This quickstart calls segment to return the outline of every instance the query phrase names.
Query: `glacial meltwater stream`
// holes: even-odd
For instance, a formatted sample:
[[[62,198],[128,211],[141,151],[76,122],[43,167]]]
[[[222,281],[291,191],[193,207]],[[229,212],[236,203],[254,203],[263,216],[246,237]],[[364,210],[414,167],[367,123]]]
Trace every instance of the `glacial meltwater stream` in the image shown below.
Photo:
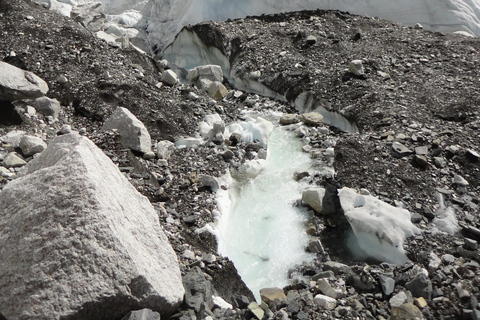
[[[288,284],[288,270],[300,263],[311,260],[313,256],[305,252],[305,248],[308,242],[308,237],[305,231],[306,213],[303,209],[295,206],[295,201],[301,198],[302,191],[307,185],[293,180],[293,173],[298,170],[308,170],[311,163],[308,153],[301,152],[302,142],[292,131],[288,131],[285,127],[279,127],[274,130],[269,139],[268,146],[268,154],[265,168],[259,175],[246,181],[234,181],[230,187],[231,212],[224,212],[219,248],[221,254],[230,258],[234,263],[243,280],[259,300],[259,289],[267,287],[282,287]]]

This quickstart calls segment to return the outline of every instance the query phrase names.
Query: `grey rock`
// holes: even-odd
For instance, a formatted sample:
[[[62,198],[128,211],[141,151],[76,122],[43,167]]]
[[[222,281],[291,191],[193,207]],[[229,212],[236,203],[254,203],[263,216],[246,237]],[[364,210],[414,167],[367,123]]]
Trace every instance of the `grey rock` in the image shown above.
[[[453,179],[453,183],[459,186],[464,187],[468,186],[469,185],[468,181],[463,178],[462,176],[458,175],[454,175]]]
[[[310,112],[308,113],[304,113],[298,116],[298,119],[303,122],[307,125],[312,126],[318,126],[322,124],[323,122],[323,117],[320,113],[316,112]]]
[[[173,70],[169,69],[168,70],[164,70],[162,73],[162,82],[168,85],[173,86],[178,82],[178,78],[176,74]]]
[[[166,316],[175,310],[182,301],[184,292],[177,257],[160,226],[157,213],[148,200],[138,192],[104,153],[89,140],[76,133],[53,138],[47,149],[29,163],[24,170],[22,176],[6,185],[0,194],[0,245],[3,249],[0,264],[0,300],[3,315],[9,319],[38,319],[91,318],[81,313],[83,308],[87,308],[89,315],[99,315],[111,319],[120,318],[133,308],[149,308]]]
[[[335,275],[337,275],[341,273],[345,273],[351,270],[349,266],[338,262],[330,261],[328,261],[324,263],[324,270],[329,270],[333,271]]]
[[[44,96],[49,90],[47,83],[33,73],[28,71],[25,71],[7,63],[0,61],[0,100],[6,100],[11,101],[23,99],[33,99]]]
[[[408,156],[409,155],[413,153],[413,152],[404,145],[398,142],[394,142],[392,145],[392,148],[395,153],[400,157]]]
[[[466,249],[471,250],[477,250],[478,248],[478,242],[475,240],[467,238],[465,238],[464,241],[464,245]]]
[[[72,129],[70,125],[66,124],[62,125],[62,126],[58,132],[59,135],[68,134],[72,132]]]
[[[417,274],[415,278],[405,284],[405,288],[409,290],[415,298],[416,297],[422,297],[426,299],[427,300],[431,300],[432,289],[432,285],[431,281],[425,274],[421,273]]]
[[[415,149],[415,153],[418,155],[427,155],[428,153],[428,146],[419,146],[421,147],[416,147]]]
[[[414,305],[410,303],[407,303],[400,306],[393,307],[391,311],[391,315],[389,319],[390,320],[413,320],[411,319],[420,320],[424,320],[425,318],[422,312]]]
[[[220,66],[216,65],[203,65],[192,69],[188,70],[187,79],[192,82],[193,82],[197,81],[200,77],[200,79],[206,79],[212,82],[218,81],[221,82],[223,81],[223,72]]]
[[[262,320],[265,314],[265,311],[255,302],[251,302],[248,306],[247,308],[254,316],[256,318],[259,320]]]
[[[22,151],[23,155],[28,157],[40,152],[44,151],[47,147],[47,145],[41,138],[33,136],[25,135],[24,135],[21,140],[19,146]]]
[[[25,102],[33,106],[37,111],[38,112],[45,116],[52,116],[57,119],[61,108],[59,101],[55,99],[53,99],[46,97],[41,97],[34,100],[28,100]]]
[[[310,175],[310,173],[306,171],[295,171],[293,175],[293,179],[296,181],[300,181],[302,179],[306,177],[309,177]]]
[[[327,279],[319,279],[317,282],[317,288],[325,295],[332,298],[336,299],[340,299],[344,297],[344,295],[340,290],[336,290],[332,288]]]
[[[214,192],[215,192],[220,188],[220,184],[218,180],[214,177],[207,175],[201,175],[200,178],[200,180],[203,186],[208,187]]]
[[[442,263],[442,260],[433,252],[432,251],[429,255],[429,259],[428,268],[430,272],[434,271],[438,269]]]
[[[185,302],[189,307],[193,309],[198,313],[204,304],[210,311],[213,307],[212,290],[211,283],[207,280],[205,276],[199,267],[193,267],[183,278],[183,283],[185,290]]]
[[[163,159],[168,160],[170,157],[175,147],[173,142],[166,140],[164,140],[157,143],[157,156],[159,159]]]
[[[285,114],[279,119],[279,123],[282,125],[288,125],[292,124],[300,122],[299,121],[298,116],[295,114]]]
[[[322,199],[324,195],[324,190],[322,189],[311,189],[303,192],[302,197],[302,201],[309,206],[318,213],[322,213]]]
[[[332,310],[336,308],[337,303],[336,299],[327,296],[325,295],[319,294],[315,296],[314,300],[317,305],[322,308],[328,310]]]
[[[133,311],[128,314],[124,317],[123,316],[122,320],[160,320],[161,318],[160,314],[149,309],[143,309],[141,310]]]
[[[0,137],[0,141],[2,141],[2,142],[10,145],[15,148],[19,147],[20,142],[22,138],[26,133],[25,131],[18,130],[14,130],[7,133],[7,134]]]
[[[107,19],[105,14],[104,14],[102,6],[100,2],[92,2],[90,3],[80,4],[73,7],[71,12],[70,17],[77,22],[87,29],[96,32],[100,31],[104,26]]]
[[[362,60],[354,60],[349,63],[348,71],[353,74],[357,76],[361,76],[364,75],[364,69]]]
[[[382,289],[382,290],[386,296],[388,296],[393,293],[395,286],[395,281],[393,278],[382,275],[379,278]]]
[[[333,271],[329,270],[325,271],[323,271],[318,273],[313,276],[312,275],[312,280],[315,281],[319,280],[320,279],[326,279],[333,278],[335,277],[335,273]]]
[[[321,242],[320,239],[316,238],[312,238],[309,242],[308,244],[308,248],[311,253],[322,254],[326,253],[325,252]]]
[[[146,128],[141,121],[140,121],[127,109],[119,106],[107,120],[102,127],[102,130],[108,130],[117,129],[123,141],[128,148],[144,153],[151,151],[151,138]]]
[[[446,159],[445,159],[441,157],[435,157],[434,160],[435,165],[440,168],[442,168],[446,167],[447,163]]]
[[[392,308],[394,307],[398,307],[407,302],[407,295],[404,293],[406,292],[401,291],[393,296],[389,299],[389,303]]]
[[[11,152],[7,154],[3,160],[3,166],[7,168],[14,168],[21,167],[27,164],[27,162],[20,157],[14,152]]]
[[[213,98],[220,100],[224,98],[228,93],[227,89],[226,88],[222,83],[218,81],[215,81],[211,83],[208,88],[208,94]]]
[[[455,261],[455,257],[453,255],[449,254],[443,254],[441,258],[443,259],[441,260],[447,264],[451,264]]]

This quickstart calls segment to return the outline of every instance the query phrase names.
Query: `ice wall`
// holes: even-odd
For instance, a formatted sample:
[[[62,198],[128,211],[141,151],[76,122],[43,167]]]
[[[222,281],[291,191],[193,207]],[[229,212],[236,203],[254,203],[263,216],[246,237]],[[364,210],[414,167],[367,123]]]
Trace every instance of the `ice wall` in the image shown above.
[[[292,11],[320,9],[334,9],[362,15],[375,16],[409,25],[420,23],[427,29],[444,32],[458,32],[476,36],[480,36],[480,0],[330,0],[244,0],[240,1],[220,0],[168,0],[101,0],[109,14],[120,14],[122,10],[135,9],[142,13],[143,19],[139,25],[147,31],[149,44],[152,45],[159,44],[162,51],[172,41],[183,26],[209,20],[222,21],[231,18],[242,18],[248,15],[254,15],[276,13]]]

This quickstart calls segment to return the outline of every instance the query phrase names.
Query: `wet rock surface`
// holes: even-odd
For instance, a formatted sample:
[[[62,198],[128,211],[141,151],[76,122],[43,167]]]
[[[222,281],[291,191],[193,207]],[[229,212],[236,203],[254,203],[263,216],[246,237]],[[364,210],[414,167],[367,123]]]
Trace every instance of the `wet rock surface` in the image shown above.
[[[173,312],[171,319],[358,319],[409,319],[413,317],[429,319],[477,319],[479,312],[480,258],[478,246],[480,239],[479,203],[480,159],[478,69],[479,39],[424,31],[373,18],[354,16],[341,12],[318,11],[266,16],[189,27],[208,45],[216,47],[230,62],[232,75],[249,83],[259,83],[263,94],[276,96],[281,102],[246,92],[232,90],[222,99],[214,100],[202,90],[177,81],[162,85],[168,64],[153,60],[132,49],[121,49],[96,38],[88,31],[71,20],[47,11],[33,2],[21,0],[0,0],[0,57],[4,62],[35,74],[48,84],[47,98],[57,99],[61,105],[47,109],[11,96],[3,97],[0,108],[9,105],[22,123],[0,122],[0,188],[13,184],[21,169],[36,156],[21,147],[22,137],[35,137],[49,144],[54,137],[76,130],[92,140],[110,159],[137,190],[148,198],[155,208],[161,225],[176,254],[187,294],[182,305]],[[246,117],[239,111],[298,113],[295,108],[303,112],[323,109],[340,114],[360,128],[360,133],[347,133],[328,125],[328,114],[308,127],[298,123],[298,116],[284,117],[283,124],[298,126],[293,130],[306,141],[304,149],[315,160],[312,172],[298,174],[297,178],[310,182],[313,189],[331,186],[328,199],[318,196],[314,203],[321,216],[312,211],[306,230],[312,237],[310,250],[316,254],[316,260],[290,271],[291,284],[264,302],[256,301],[242,281],[231,261],[217,254],[216,238],[206,230],[217,214],[214,189],[229,187],[215,180],[231,168],[238,167],[247,160],[260,158],[263,148],[256,142],[243,143],[239,135],[214,139],[226,129],[212,124],[212,138],[204,141],[194,136],[206,115],[218,114],[224,126]],[[340,245],[346,235],[339,231],[337,186],[355,188],[361,194],[370,194],[391,205],[409,210],[421,233],[406,239],[404,247],[409,262],[399,266],[375,260],[357,261]],[[101,127],[117,107],[124,107],[143,123],[151,136],[152,154],[137,153],[126,146],[117,131],[101,131]],[[144,311],[145,315],[129,314],[132,308],[117,317],[157,317],[153,312]],[[331,165],[335,168],[335,182],[323,178],[332,174]],[[453,228],[450,222],[451,212],[458,220]],[[224,81],[225,88],[231,90],[232,86]]]

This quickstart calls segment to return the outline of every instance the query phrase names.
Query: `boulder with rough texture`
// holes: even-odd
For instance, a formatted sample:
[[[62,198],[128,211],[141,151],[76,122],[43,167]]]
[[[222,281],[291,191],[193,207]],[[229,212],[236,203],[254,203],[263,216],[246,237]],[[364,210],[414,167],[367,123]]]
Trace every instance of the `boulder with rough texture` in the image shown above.
[[[364,69],[362,60],[354,60],[349,63],[348,71],[353,74],[357,76],[361,76],[364,75]]]
[[[221,82],[217,81],[213,82],[212,82],[208,88],[208,94],[212,97],[219,100],[223,99],[228,93],[227,89],[226,88]]]
[[[305,191],[304,191],[302,195],[302,201],[309,206],[318,213],[322,213],[323,208],[322,207],[322,200],[324,196],[325,192],[323,189],[310,189]]]
[[[106,130],[117,129],[123,141],[128,148],[144,153],[151,151],[151,138],[144,124],[139,120],[127,109],[119,106],[103,125],[102,130]]]
[[[26,71],[4,62],[0,62],[0,100],[6,100],[11,101],[23,99],[34,99],[45,95],[49,89],[46,82],[32,72]]]
[[[267,305],[272,306],[272,305],[277,298],[280,302],[284,302],[287,298],[283,290],[283,289],[278,288],[275,287],[271,288],[264,288],[260,290],[260,292],[261,300],[267,304]]]
[[[149,309],[141,309],[143,310],[139,310],[131,312],[125,316],[122,320],[159,320],[161,319],[160,314]]]
[[[21,138],[19,145],[19,146],[22,151],[23,155],[28,157],[40,152],[44,151],[47,147],[47,145],[41,138],[33,136],[25,135]]]
[[[163,71],[162,76],[162,82],[168,85],[173,86],[178,82],[178,77],[174,71],[169,69],[170,70],[167,70]]]
[[[0,141],[2,141],[2,142],[10,145],[15,148],[19,147],[20,142],[22,138],[26,133],[25,131],[19,130],[12,130],[14,131],[9,131],[8,133],[0,137]]]
[[[159,159],[163,159],[168,160],[170,157],[175,147],[174,143],[170,141],[166,140],[164,140],[157,143],[157,156]]]
[[[3,160],[3,166],[7,168],[14,168],[21,167],[27,164],[27,162],[20,157],[14,152],[11,152],[7,154]]]
[[[284,114],[279,120],[279,124],[284,125],[289,125],[294,123],[298,123],[299,122],[298,117],[296,114]]]
[[[28,104],[32,105],[37,111],[45,116],[52,116],[56,118],[57,118],[60,111],[60,104],[58,100],[49,98],[47,97],[41,97],[34,100],[28,101]]]
[[[310,113],[306,113],[302,114],[298,117],[300,121],[304,122],[306,125],[313,126],[317,126],[322,124],[323,122],[323,117],[320,113],[316,112],[308,112]]]
[[[327,295],[317,294],[314,299],[317,304],[318,305],[322,308],[328,310],[332,310],[336,307],[337,303],[336,299],[326,296]]]
[[[1,313],[8,319],[56,319],[117,319],[138,308],[148,308],[167,316],[174,311],[183,300],[184,291],[176,255],[162,230],[155,210],[146,197],[140,195],[107,156],[89,140],[76,133],[59,136],[51,141],[48,148],[26,166],[22,176],[6,185],[0,194],[0,246],[1,250],[0,269],[0,299]]]

